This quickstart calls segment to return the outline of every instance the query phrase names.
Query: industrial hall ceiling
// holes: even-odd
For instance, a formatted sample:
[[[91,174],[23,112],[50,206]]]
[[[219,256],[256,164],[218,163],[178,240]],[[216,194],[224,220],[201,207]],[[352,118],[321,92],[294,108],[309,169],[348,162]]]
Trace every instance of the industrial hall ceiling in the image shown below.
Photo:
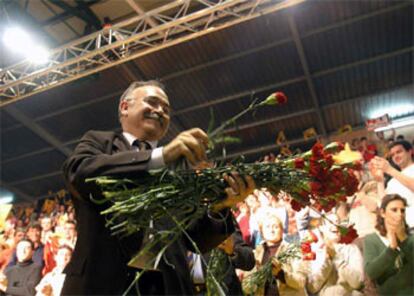
[[[47,63],[35,65],[19,56],[20,49],[0,45],[1,189],[14,193],[17,201],[30,201],[45,197],[64,188],[61,166],[87,130],[120,130],[117,112],[119,97],[132,81],[158,79],[164,83],[173,110],[169,133],[162,143],[170,140],[181,131],[194,127],[207,129],[213,112],[216,125],[246,108],[254,98],[263,98],[275,91],[282,91],[288,96],[288,104],[281,106],[263,108],[242,118],[237,125],[227,128],[226,134],[241,138],[241,143],[226,146],[226,159],[245,154],[247,161],[254,161],[271,152],[278,153],[280,146],[275,142],[279,132],[283,131],[291,150],[309,148],[318,136],[327,137],[335,135],[342,126],[349,125],[355,130],[363,128],[365,120],[373,117],[376,110],[389,110],[393,120],[414,116],[413,75],[413,1],[319,1],[289,0],[248,1],[226,0],[221,1],[91,0],[2,0],[0,4],[0,34],[8,27],[18,25],[29,33],[35,44],[42,44],[53,51]],[[302,132],[313,127],[318,135],[305,140]]]

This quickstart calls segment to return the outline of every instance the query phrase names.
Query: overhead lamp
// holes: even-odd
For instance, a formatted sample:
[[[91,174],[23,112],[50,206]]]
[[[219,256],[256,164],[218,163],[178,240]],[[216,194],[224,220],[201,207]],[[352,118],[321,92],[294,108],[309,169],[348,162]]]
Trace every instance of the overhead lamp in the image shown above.
[[[368,113],[368,118],[376,118],[381,116],[385,114],[388,114],[391,118],[398,117],[399,117],[405,114],[409,114],[414,112],[414,104],[412,103],[402,103],[398,104],[394,104],[393,106],[388,106],[385,108],[376,109]]]
[[[9,195],[7,196],[1,196],[0,199],[0,205],[4,204],[8,204],[13,202],[13,196]]]
[[[21,54],[31,62],[38,64],[43,64],[47,62],[49,57],[49,53],[47,49],[41,45],[35,44],[30,35],[25,31],[19,27],[10,27],[5,30],[2,40],[6,47],[15,52]]]
[[[375,129],[374,132],[379,132],[402,127],[412,125],[414,125],[414,117],[409,117],[407,118],[395,121],[391,124],[387,126],[378,128]]]
[[[30,37],[25,31],[18,27],[10,27],[5,30],[3,37],[3,42],[6,46],[12,50],[22,53],[26,52],[31,49],[30,48],[33,43]]]
[[[28,60],[36,64],[43,64],[49,61],[49,53],[47,49],[41,46],[35,46],[34,48],[27,53],[27,56]]]

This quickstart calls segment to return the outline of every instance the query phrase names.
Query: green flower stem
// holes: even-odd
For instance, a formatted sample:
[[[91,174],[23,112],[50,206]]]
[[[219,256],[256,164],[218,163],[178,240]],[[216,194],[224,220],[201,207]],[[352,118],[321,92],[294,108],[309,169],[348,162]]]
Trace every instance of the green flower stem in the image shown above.
[[[235,123],[238,119],[247,113],[255,109],[260,106],[262,106],[262,104],[256,104],[253,102],[254,103],[250,104],[248,108],[242,111],[233,117],[222,124],[217,128],[209,134],[210,138],[214,138],[216,136],[221,132],[228,126]]]

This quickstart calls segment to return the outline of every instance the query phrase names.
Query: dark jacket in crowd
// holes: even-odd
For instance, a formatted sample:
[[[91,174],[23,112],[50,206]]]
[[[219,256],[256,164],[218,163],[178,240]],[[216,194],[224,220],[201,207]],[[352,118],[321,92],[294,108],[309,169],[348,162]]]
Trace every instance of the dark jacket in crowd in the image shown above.
[[[229,260],[227,262],[227,269],[223,277],[222,281],[227,296],[228,295],[243,295],[242,287],[239,279],[235,271],[236,268],[241,270],[248,271],[254,268],[255,264],[255,258],[253,253],[253,249],[243,240],[242,235],[240,230],[236,225],[236,231],[232,235],[234,243],[234,249],[233,256],[229,256]]]
[[[8,281],[7,288],[5,292],[6,295],[21,296],[28,296],[37,294],[35,288],[41,279],[41,275],[42,267],[31,260],[24,262],[19,262],[15,265],[7,268],[5,272]]]

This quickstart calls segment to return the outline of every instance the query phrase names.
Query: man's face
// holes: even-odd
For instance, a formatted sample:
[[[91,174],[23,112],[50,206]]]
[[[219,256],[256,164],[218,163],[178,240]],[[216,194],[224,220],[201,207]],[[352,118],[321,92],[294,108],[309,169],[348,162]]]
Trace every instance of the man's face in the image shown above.
[[[70,260],[72,255],[72,252],[66,248],[63,248],[59,249],[55,257],[56,264],[62,269],[66,267]]]
[[[170,107],[167,95],[165,93],[161,88],[154,86],[145,86],[135,89],[131,95],[132,99],[122,101],[120,104],[121,121],[123,130],[132,134],[141,140],[156,141],[160,140],[167,132],[170,120]]]
[[[396,145],[390,149],[390,157],[391,155],[393,161],[399,168],[403,169],[407,167],[412,162],[411,157],[411,150],[408,151],[404,149],[405,148],[401,145]]]
[[[38,228],[32,227],[33,228],[29,228],[27,232],[27,236],[32,242],[36,243],[40,242],[41,236],[41,232]]]
[[[76,233],[76,228],[74,224],[70,223],[66,223],[64,226],[64,228],[65,238],[70,240],[74,238]]]
[[[51,230],[52,226],[52,222],[50,218],[43,218],[41,222],[42,229],[43,231],[47,231]]]
[[[32,258],[33,252],[33,250],[31,244],[27,241],[22,241],[18,243],[16,249],[16,254],[18,262],[24,262]]]
[[[25,234],[23,231],[21,231],[17,230],[14,237],[15,244],[16,244],[22,240],[24,238]]]

